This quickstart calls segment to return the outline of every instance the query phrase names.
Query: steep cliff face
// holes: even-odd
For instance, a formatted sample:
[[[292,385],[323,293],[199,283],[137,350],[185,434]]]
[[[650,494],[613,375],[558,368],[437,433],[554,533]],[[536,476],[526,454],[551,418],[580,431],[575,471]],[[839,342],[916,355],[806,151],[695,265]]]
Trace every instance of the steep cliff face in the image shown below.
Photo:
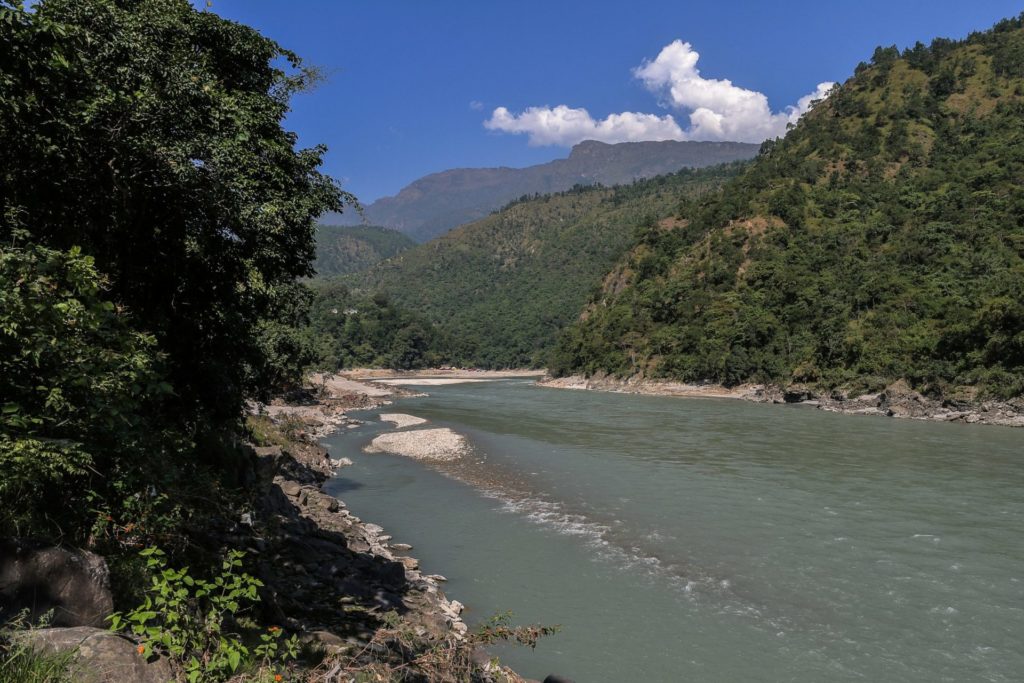
[[[876,389],[900,379],[933,396],[955,396],[967,390],[1007,397],[1024,392],[1024,199],[1019,190],[1024,177],[1024,31],[1019,20],[1010,20],[961,41],[939,40],[904,51],[884,47],[778,143],[767,143],[758,159],[718,197],[693,211],[684,227],[648,232],[616,269],[604,290],[594,297],[579,322],[562,337],[552,369],[563,374],[604,372],[733,384],[747,381],[806,382],[819,386]]]
[[[577,185],[619,185],[687,168],[699,168],[727,162],[752,158],[757,153],[758,145],[729,142],[679,142],[673,141],[609,144],[593,141],[586,141],[574,146],[568,158],[526,168],[468,168],[448,170],[423,177],[400,191],[396,196],[382,198],[366,207],[365,219],[372,223],[394,228],[421,242],[434,238],[457,226],[483,218],[507,203],[523,196],[566,191]],[[360,220],[358,215],[345,214],[344,221]]]

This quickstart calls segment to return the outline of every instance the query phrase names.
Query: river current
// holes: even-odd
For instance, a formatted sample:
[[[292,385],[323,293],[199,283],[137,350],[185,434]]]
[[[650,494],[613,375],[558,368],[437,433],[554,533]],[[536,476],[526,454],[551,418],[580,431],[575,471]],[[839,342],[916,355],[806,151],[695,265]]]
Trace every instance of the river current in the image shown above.
[[[523,675],[540,679],[554,671],[583,683],[611,681],[1013,681],[1024,680],[1024,430],[831,414],[805,407],[755,404],[732,400],[668,398],[546,389],[524,379],[427,387],[428,397],[403,399],[382,412],[405,412],[465,434],[474,452],[457,465],[438,467],[397,456],[362,453],[363,445],[390,426],[375,420],[379,410],[358,414],[367,424],[325,440],[334,457],[349,456],[356,463],[325,485],[361,517],[383,525],[396,541],[413,543],[423,571],[448,576],[445,593],[468,606],[463,618],[470,624],[508,610],[519,623],[561,624],[561,633],[541,641],[536,650],[503,647],[497,654]]]

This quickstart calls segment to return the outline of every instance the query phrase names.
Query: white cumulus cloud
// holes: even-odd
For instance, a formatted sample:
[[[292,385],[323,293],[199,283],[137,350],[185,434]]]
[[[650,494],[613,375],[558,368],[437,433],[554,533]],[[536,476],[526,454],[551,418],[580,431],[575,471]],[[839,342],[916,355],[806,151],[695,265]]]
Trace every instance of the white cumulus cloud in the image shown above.
[[[483,124],[489,130],[528,135],[529,144],[535,146],[553,145],[570,146],[584,140],[597,140],[609,143],[652,140],[712,140],[756,142],[785,135],[787,124],[794,123],[811,108],[813,102],[824,98],[835,84],[830,82],[820,83],[814,92],[800,98],[796,104],[777,112],[772,112],[765,94],[734,85],[730,80],[704,78],[697,67],[699,55],[689,43],[677,40],[663,48],[655,59],[646,61],[632,72],[666,105],[688,116],[689,126],[683,129],[673,116],[630,112],[611,114],[603,119],[594,119],[586,109],[561,105],[554,107],[531,107],[516,115],[504,107],[498,107]]]
[[[584,140],[596,140],[609,143],[656,140],[684,140],[684,133],[671,115],[659,116],[652,114],[626,112],[610,115],[603,119],[595,120],[586,109],[560,105],[555,107],[531,107],[519,114],[514,114],[504,107],[497,107],[484,125],[487,129],[509,133],[521,133],[529,135],[529,144],[533,146],[557,145],[570,146]]]
[[[676,40],[663,48],[654,60],[646,62],[634,70],[634,74],[652,92],[662,97],[668,106],[689,112],[690,126],[686,131],[687,139],[756,142],[785,135],[787,123],[794,123],[809,109],[813,101],[825,97],[834,84],[830,82],[820,83],[814,92],[801,98],[796,105],[790,106],[779,112],[772,112],[766,96],[762,93],[737,86],[727,79],[704,79],[696,65],[700,56],[689,43]]]

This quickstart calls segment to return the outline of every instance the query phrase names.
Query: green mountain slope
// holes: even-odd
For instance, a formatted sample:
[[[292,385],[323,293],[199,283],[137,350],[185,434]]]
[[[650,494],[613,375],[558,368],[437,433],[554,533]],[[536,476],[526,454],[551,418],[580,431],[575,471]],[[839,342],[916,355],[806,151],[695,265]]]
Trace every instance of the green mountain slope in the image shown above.
[[[317,274],[322,277],[341,275],[360,271],[415,246],[415,242],[406,236],[394,230],[373,226],[354,226],[318,225],[316,237],[316,254],[314,265]]]
[[[1019,395],[1024,389],[1024,97],[1024,29],[1017,18],[958,42],[942,39],[904,51],[884,47],[780,142],[765,145],[759,158],[717,198],[702,205],[685,228],[651,233],[617,266],[619,288],[600,292],[561,340],[552,364],[555,373],[608,373],[736,383],[751,380],[863,389],[902,379],[933,395]]]
[[[748,143],[668,140],[611,144],[586,140],[574,146],[567,158],[524,168],[461,168],[430,174],[413,182],[393,197],[383,197],[365,208],[364,217],[372,223],[392,227],[420,242],[425,242],[457,226],[481,219],[508,202],[525,195],[545,194],[566,191],[578,185],[618,185],[677,171],[683,168],[698,168],[753,158],[757,152],[757,145]],[[360,218],[355,213],[336,216],[343,224]]]
[[[739,171],[741,163],[696,171],[689,170],[613,189],[585,188],[515,203],[480,221],[463,226],[347,280],[353,288],[364,293],[380,292],[407,309],[424,315],[437,326],[450,345],[450,356],[455,362],[489,367],[540,366],[561,329],[572,321],[605,274],[637,238],[638,231],[657,228],[658,221],[675,216],[684,208],[688,198],[711,192]]]

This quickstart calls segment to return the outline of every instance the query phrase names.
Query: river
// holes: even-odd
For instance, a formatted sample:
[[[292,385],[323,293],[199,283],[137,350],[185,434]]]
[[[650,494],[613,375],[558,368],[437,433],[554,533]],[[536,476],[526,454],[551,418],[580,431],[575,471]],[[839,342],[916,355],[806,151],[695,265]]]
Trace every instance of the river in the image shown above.
[[[475,450],[462,464],[441,469],[402,457],[360,452],[373,436],[391,428],[374,420],[380,410],[359,414],[368,424],[325,440],[333,455],[355,461],[325,486],[362,518],[383,525],[397,542],[411,542],[425,572],[447,575],[446,594],[466,604],[468,624],[508,610],[519,623],[561,624],[561,633],[542,640],[536,649],[501,648],[500,657],[523,675],[540,679],[554,671],[583,683],[638,681],[1018,681],[1024,678],[1024,430],[831,414],[805,407],[756,404],[733,400],[667,398],[539,388],[524,379],[428,387],[429,397],[404,399],[382,411],[410,413],[467,435]]]

